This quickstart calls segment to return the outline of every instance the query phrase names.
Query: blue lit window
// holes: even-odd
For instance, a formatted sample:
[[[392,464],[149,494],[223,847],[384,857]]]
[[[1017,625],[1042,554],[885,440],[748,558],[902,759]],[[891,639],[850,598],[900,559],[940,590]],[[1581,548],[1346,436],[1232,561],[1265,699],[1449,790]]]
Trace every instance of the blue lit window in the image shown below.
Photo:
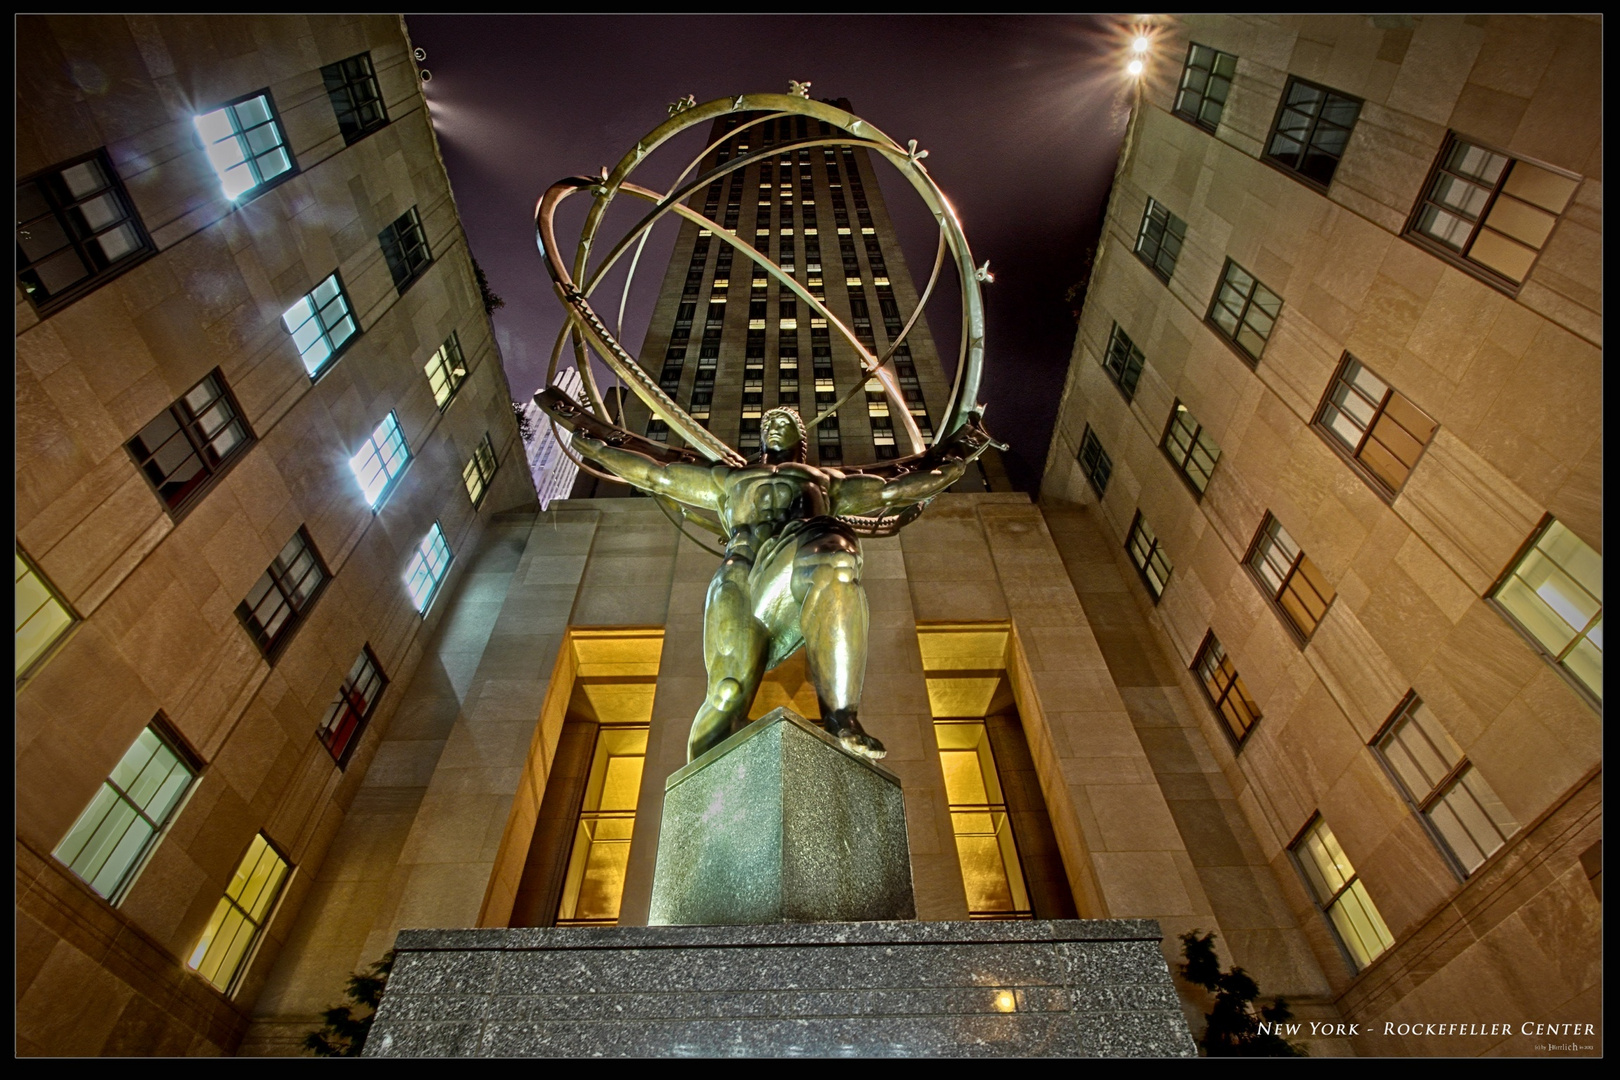
[[[436,521],[423,538],[407,569],[405,579],[412,601],[418,612],[425,614],[450,566],[452,556],[440,524]]]
[[[391,411],[366,440],[360,450],[350,458],[350,464],[369,506],[374,510],[379,506],[408,463],[410,455],[395,415]]]
[[[286,310],[283,316],[284,324],[293,337],[307,371],[313,377],[341,352],[345,345],[357,333],[358,328],[338,276],[334,273]]]
[[[220,179],[224,195],[233,200],[294,171],[294,164],[268,92],[262,91],[236,102],[195,117],[194,123],[209,159]]]

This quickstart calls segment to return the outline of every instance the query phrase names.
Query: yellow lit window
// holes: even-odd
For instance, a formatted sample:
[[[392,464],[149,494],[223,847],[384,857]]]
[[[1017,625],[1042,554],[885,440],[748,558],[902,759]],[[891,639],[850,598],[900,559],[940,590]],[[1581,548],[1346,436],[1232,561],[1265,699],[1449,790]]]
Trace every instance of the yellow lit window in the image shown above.
[[[863,227],[861,230],[862,235],[875,235],[875,228],[871,227]]]
[[[807,236],[814,236],[818,235],[818,231],[817,227],[811,226],[807,226],[804,230],[804,234]]]
[[[765,321],[762,317],[761,319],[749,319],[748,328],[751,329],[763,330],[765,327]]]
[[[1568,673],[1602,703],[1602,556],[1555,519],[1550,518],[1492,595],[1494,600],[1531,638],[1552,662]]]
[[[762,277],[763,278],[754,279],[751,283],[751,288],[757,290],[762,290],[766,289],[768,283],[767,279]]]
[[[846,286],[851,287],[860,287],[862,284],[862,279],[857,276],[852,277],[846,277]]]
[[[850,235],[850,230],[848,226],[843,226],[836,229],[838,235],[845,236]]]
[[[1291,849],[1320,909],[1328,918],[1356,971],[1363,968],[1393,944],[1394,939],[1336,838],[1323,819],[1319,817]]]
[[[797,318],[784,318],[779,320],[779,329],[783,331],[795,331],[797,328]]]
[[[254,838],[188,961],[188,966],[223,992],[230,992],[272,911],[288,872],[288,864],[275,850],[262,833]]]
[[[715,278],[712,283],[712,290],[716,292],[722,292],[729,287],[729,278]],[[720,302],[712,300],[711,302]]]
[[[48,652],[51,647],[75,621],[74,615],[26,560],[20,551],[15,549],[15,647],[16,677],[21,678],[25,671]]]
[[[604,726],[599,730],[556,920],[557,926],[614,925],[618,920],[649,732],[645,725],[629,726]]]
[[[884,276],[877,276],[874,280],[874,285],[881,287],[887,287],[891,285],[891,282],[889,278]]]
[[[971,919],[1032,918],[1032,912],[985,723],[981,721],[936,721],[935,727],[947,795]]]

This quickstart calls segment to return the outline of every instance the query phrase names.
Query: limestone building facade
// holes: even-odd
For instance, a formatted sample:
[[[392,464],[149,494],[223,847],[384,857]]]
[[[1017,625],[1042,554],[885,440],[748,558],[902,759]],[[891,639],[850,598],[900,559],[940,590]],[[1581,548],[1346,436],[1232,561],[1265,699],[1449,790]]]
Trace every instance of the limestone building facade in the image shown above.
[[[1601,66],[1595,16],[1189,16],[1153,24],[1148,63],[1119,165],[1045,473],[1043,503],[1077,507],[1107,541],[1158,658],[1121,687],[1128,705],[1161,691],[1236,805],[1341,1017],[1361,1024],[1357,1053],[1532,1053],[1522,1022],[1597,1024],[1600,1000],[1602,659]],[[1484,1024],[1479,1032],[1401,1033],[1401,1022]],[[1233,959],[1256,972],[1263,962],[1226,918]],[[1600,1028],[1562,1039],[1601,1053]]]
[[[16,684],[17,1048],[24,1054],[219,1054],[236,1050],[258,993],[430,640],[494,517],[536,503],[496,349],[402,22],[396,17],[130,17],[20,17],[17,122],[18,273],[16,299]]]

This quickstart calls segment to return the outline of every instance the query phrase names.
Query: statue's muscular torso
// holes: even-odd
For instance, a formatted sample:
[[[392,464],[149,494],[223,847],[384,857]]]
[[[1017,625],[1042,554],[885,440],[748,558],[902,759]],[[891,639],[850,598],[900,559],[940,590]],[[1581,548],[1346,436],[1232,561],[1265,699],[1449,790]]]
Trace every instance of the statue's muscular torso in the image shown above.
[[[735,541],[745,530],[752,543],[757,544],[780,531],[787,523],[827,514],[829,501],[827,488],[831,478],[822,470],[795,461],[776,465],[761,464],[738,469],[716,469],[716,481],[724,494],[719,507],[719,516]]]

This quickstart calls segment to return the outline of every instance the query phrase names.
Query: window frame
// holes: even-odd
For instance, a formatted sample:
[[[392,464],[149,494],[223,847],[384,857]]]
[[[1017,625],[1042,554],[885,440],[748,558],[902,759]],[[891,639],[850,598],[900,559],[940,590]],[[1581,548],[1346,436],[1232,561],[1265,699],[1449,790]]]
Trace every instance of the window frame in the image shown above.
[[[346,146],[351,146],[389,124],[390,120],[370,51],[368,50],[321,67],[321,74]],[[357,104],[353,88],[360,83],[368,81],[375,93],[374,102],[380,118],[369,124],[355,124],[352,131],[345,127],[345,110],[338,107],[338,95],[343,94],[348,113],[352,116],[364,108],[365,103]],[[360,80],[352,78],[344,67],[354,61],[362,61],[366,70]],[[335,77],[337,85],[332,82]]]
[[[461,387],[471,375],[471,368],[460,343],[458,332],[454,328],[446,339],[430,356],[423,369],[429,381],[430,391],[434,396],[437,412],[444,413],[455,399]],[[446,395],[441,403],[434,385],[434,366],[436,361],[447,388]],[[455,366],[448,358],[453,354],[460,362],[462,375],[455,375]]]
[[[330,705],[326,715],[315,732],[316,738],[332,757],[335,764],[340,771],[344,770],[360,742],[390,682],[370,645],[365,642],[359,655],[340,685],[336,699]],[[355,681],[355,669],[364,664],[374,676],[374,686],[363,712],[355,713],[353,695],[358,685]],[[343,737],[341,745],[333,747],[338,742],[340,725],[351,716],[355,716],[354,724]]]
[[[1205,324],[1212,328],[1220,339],[1229,345],[1251,369],[1256,368],[1280,319],[1284,303],[1283,298],[1268,287],[1256,276],[1229,256],[1226,259],[1204,319]],[[1273,317],[1270,329],[1262,337],[1259,353],[1252,353],[1237,339],[1244,327],[1258,334],[1248,321],[1248,315],[1255,306],[1256,291],[1263,290],[1277,301],[1277,314]],[[1251,285],[1244,296],[1242,308],[1234,315],[1238,330],[1231,335],[1214,319],[1217,307],[1229,312],[1233,310],[1221,301],[1222,290],[1227,287],[1229,273],[1233,267],[1251,279]]]
[[[70,305],[157,254],[157,247],[104,146],[18,179],[16,188],[35,183],[44,198],[49,214],[68,240],[67,248],[58,248],[45,258],[55,257],[69,248],[85,263],[94,266],[97,258],[89,253],[88,243],[97,236],[109,232],[126,223],[131,224],[138,240],[135,249],[97,269],[82,279],[40,301],[22,282],[21,274],[44,262],[30,260],[28,266],[17,270],[18,288],[42,320]],[[68,212],[105,193],[110,193],[125,214],[112,227],[81,237]],[[87,162],[94,162],[108,180],[108,185],[84,198],[65,203],[50,181],[60,182],[60,174]],[[45,214],[29,219],[28,224],[45,220]]]
[[[1401,492],[1431,443],[1440,424],[1358,358],[1345,351],[1328,384],[1309,426],[1387,503],[1392,503]],[[1421,442],[1416,456],[1399,487],[1391,487],[1388,481],[1361,460],[1362,451],[1370,439],[1387,449],[1383,441],[1373,439],[1373,432],[1387,415],[1389,403],[1398,395],[1411,409],[1433,423],[1429,433]],[[1374,405],[1374,412],[1355,447],[1348,447],[1326,421],[1329,409],[1344,414],[1345,410],[1333,402],[1333,393],[1341,382],[1364,401]],[[1385,393],[1376,404],[1352,382],[1344,379],[1344,374],[1351,363],[1355,363],[1385,385]],[[1408,435],[1413,435],[1397,417],[1389,416],[1390,421]]]
[[[361,449],[349,457],[349,466],[365,498],[365,482],[356,463],[359,458],[376,459],[385,478],[374,499],[367,498],[368,508],[373,515],[378,514],[407,471],[414,458],[397,416],[397,410],[390,410],[365,438]],[[388,445],[396,435],[401,456],[397,469],[389,470]],[[391,424],[392,430],[384,434],[384,442],[378,443],[378,433]]]
[[[378,235],[378,241],[391,275],[397,295],[401,296],[433,266],[435,260],[417,206],[413,205],[387,225]],[[421,262],[413,262],[411,252],[418,249],[422,254]],[[401,229],[401,222],[406,222],[405,228]]]
[[[1516,297],[1530,278],[1542,254],[1550,243],[1585,177],[1536,159],[1510,153],[1492,144],[1463,136],[1454,129],[1449,129],[1425,178],[1413,207],[1401,231],[1401,237],[1511,297]],[[1563,210],[1553,215],[1554,220],[1546,238],[1535,253],[1520,282],[1482,263],[1470,259],[1468,255],[1516,166],[1519,162],[1576,181]],[[1419,223],[1425,207],[1433,202],[1431,195],[1440,174],[1453,171],[1446,168],[1446,163],[1459,143],[1507,158],[1509,163],[1503,170],[1475,221],[1462,251],[1455,250],[1420,229]],[[1485,186],[1478,178],[1452,173],[1477,186]],[[1445,212],[1458,216],[1456,207],[1445,207]],[[1533,208],[1551,214],[1546,208],[1532,203]]]
[[[257,605],[250,605],[245,597],[236,607],[236,616],[267,662],[272,666],[277,663],[332,579],[332,574],[313,542],[306,525],[301,524],[293,536],[273,558],[266,570],[249,590],[249,597],[265,577],[270,577],[272,589],[280,594],[283,604],[291,609],[291,614],[278,629],[274,636],[266,640],[263,627],[254,614]],[[295,603],[282,583],[282,575],[276,572],[276,564],[293,539],[302,538],[304,550],[308,552],[321,576],[308,597],[300,603]]]
[[[1363,964],[1358,962],[1343,937],[1332,915],[1332,911],[1345,896],[1352,894],[1355,885],[1362,882],[1359,872],[1351,865],[1351,874],[1327,902],[1321,898],[1305,865],[1300,849],[1318,826],[1323,827],[1342,852],[1342,847],[1319,811],[1315,811],[1287,846],[1289,856],[1301,878],[1308,895],[1326,923],[1343,959],[1353,975],[1358,975],[1370,967],[1395,947],[1394,935],[1388,928],[1364,884],[1361,891],[1379,922],[1392,940]]]
[[[26,573],[35,579],[45,591],[47,600],[58,605],[67,617],[67,621],[15,676],[15,685],[19,687],[41,669],[72,635],[75,629],[83,623],[83,618],[32,558],[14,540],[14,552],[16,560],[22,564]],[[43,604],[30,615],[29,621],[44,608]]]
[[[1337,597],[1336,587],[1323,604],[1321,614],[1309,630],[1299,626],[1281,600],[1290,593],[1290,585],[1300,577],[1319,601],[1323,596],[1311,580],[1311,571],[1329,588],[1333,588],[1322,573],[1273,513],[1268,510],[1255,534],[1243,559],[1243,565],[1271,607],[1289,631],[1297,646],[1303,650],[1323,622]],[[1256,560],[1264,557],[1262,545],[1268,540],[1274,541],[1279,549],[1283,546],[1272,533],[1272,526],[1296,549],[1275,593],[1255,564]],[[1278,566],[1266,560],[1275,572]]]
[[[1211,628],[1207,630],[1195,655],[1190,669],[1206,700],[1215,712],[1218,725],[1229,741],[1235,755],[1240,753],[1264,716],[1263,711],[1247,689],[1229,654]],[[1216,663],[1216,671],[1220,670],[1223,662],[1231,677],[1224,685],[1218,698],[1210,691],[1202,666],[1206,657],[1214,650],[1220,651]],[[1246,705],[1245,712],[1252,711],[1252,715],[1240,734],[1233,731],[1233,724],[1223,708],[1235,688],[1239,694],[1239,704]]]
[[[1547,663],[1601,716],[1603,712],[1603,698],[1591,690],[1582,679],[1567,668],[1559,657],[1568,655],[1589,633],[1592,627],[1602,622],[1603,608],[1600,600],[1596,616],[1589,620],[1585,628],[1578,630],[1559,654],[1555,654],[1497,597],[1514,578],[1518,569],[1527,559],[1554,524],[1562,525],[1550,511],[1543,516],[1483,598],[1536,652]],[[1566,576],[1570,576],[1561,565],[1555,563]],[[1567,526],[1562,526],[1584,544]],[[1575,581],[1576,586],[1585,590],[1579,581]]]
[[[206,157],[209,145],[195,122],[205,116],[221,110],[226,111],[239,146],[247,151],[245,131],[240,126],[233,108],[262,96],[265,100],[269,119],[256,127],[272,125],[279,138],[278,146],[285,151],[291,167],[267,180],[261,180],[232,197],[224,193],[224,176],[218,170],[210,156],[209,163],[221,185],[221,194],[233,207],[245,205],[262,194],[301,174],[301,168],[291,147],[285,126],[270,89],[266,86],[225,102],[200,110],[194,114],[192,129]],[[244,153],[244,159],[251,175],[257,178],[261,175],[255,159],[263,154]]]
[[[1146,203],[1133,250],[1134,254],[1167,286],[1170,282],[1185,243],[1187,222],[1176,215],[1164,204],[1149,195]],[[1166,239],[1174,237],[1176,248],[1170,259],[1170,268],[1167,272],[1160,266],[1160,259],[1164,252]],[[1154,246],[1153,258],[1149,258],[1143,249],[1151,239]],[[1164,220],[1161,224],[1152,213],[1156,209],[1162,211]],[[1150,225],[1158,224],[1157,238],[1150,237]]]
[[[1360,114],[1365,105],[1365,99],[1338,90],[1317,82],[1290,74],[1284,85],[1273,119],[1259,153],[1259,160],[1324,195],[1329,191],[1360,118]],[[1289,165],[1273,157],[1270,149],[1284,114],[1292,108],[1289,104],[1290,93],[1296,85],[1306,86],[1325,95],[1320,106],[1311,114],[1309,125],[1300,141],[1302,160],[1304,153],[1312,148],[1312,141],[1322,121],[1322,113],[1328,103],[1328,97],[1335,97],[1356,104],[1356,116],[1345,130],[1345,150],[1335,157],[1331,174],[1326,182],[1319,181],[1303,172],[1300,168]],[[1335,127],[1341,126],[1334,121],[1327,121]]]
[[[1146,521],[1139,507],[1135,513],[1124,546],[1127,554],[1156,606],[1160,602],[1173,572],[1173,564],[1165,553],[1162,540]],[[1153,563],[1155,556],[1159,557],[1164,569],[1164,583],[1155,588],[1146,567]],[[1141,562],[1137,561],[1135,548],[1133,542],[1141,530],[1145,530],[1150,540],[1147,554]]]
[[[1145,368],[1145,356],[1119,323],[1115,320],[1100,361],[1101,367],[1128,404],[1133,401],[1135,390],[1139,386],[1142,373]],[[1122,357],[1117,374],[1112,364],[1116,354],[1116,343],[1123,343]],[[1125,375],[1134,368],[1134,373],[1128,388],[1125,383]]]
[[[1194,458],[1194,451],[1200,447],[1200,439],[1206,428],[1194,415],[1181,399],[1175,398],[1158,445],[1177,473],[1197,501],[1201,502],[1212,480],[1215,469],[1222,457],[1222,449],[1211,439],[1207,443],[1216,450],[1202,490],[1196,485],[1187,466]],[[1184,412],[1194,425],[1187,451],[1182,460],[1178,460],[1172,449],[1171,432],[1176,429],[1177,412]]]
[[[275,917],[295,869],[294,864],[262,829],[257,831],[240,858],[202,935],[185,962],[187,969],[229,999],[234,996],[253,961],[266,930]],[[232,897],[231,891],[256,843],[261,839],[267,852],[280,862],[282,868],[273,885],[266,885],[271,892],[259,918],[255,919],[248,908],[240,903],[241,897]],[[240,952],[229,976],[222,984],[200,970],[223,923],[216,925],[213,919],[221,917],[222,910],[227,914],[234,908],[253,929],[250,939]],[[251,875],[243,886],[251,882]],[[252,906],[258,907],[256,898]]]
[[[320,325],[320,340],[326,342],[329,351],[318,367],[312,370],[304,359],[305,351],[298,349],[300,363],[312,383],[319,380],[364,333],[339,270],[335,269],[332,273],[324,277],[283,312],[281,318],[282,325],[297,350],[296,330],[287,325],[287,314],[301,301],[307,301],[311,309],[310,317],[299,324],[300,329],[313,320]],[[342,300],[345,315],[354,325],[354,330],[335,346],[322,311],[334,301],[318,307],[314,299],[316,292],[328,281],[335,281],[337,293],[333,300]]]
[[[494,449],[490,436],[487,431],[475,448],[472,457],[462,470],[463,486],[468,492],[473,508],[477,510],[487,496],[493,479],[499,468],[499,461]],[[479,479],[479,489],[476,495],[471,491],[469,471],[475,472]],[[488,464],[488,472],[484,469],[486,457]]]
[[[256,442],[257,437],[224,377],[221,369],[216,367],[123,444],[138,470],[174,522],[183,519],[235,466]],[[142,457],[134,445],[152,425],[166,414],[175,422],[178,430],[159,445],[159,449],[176,437],[183,437],[191,447],[191,457],[203,465],[203,479],[171,503],[147,468],[157,457],[156,449]],[[214,431],[215,436],[233,421],[240,426],[244,437],[225,455],[217,455],[212,448],[212,437],[204,438],[198,429],[201,419],[187,402],[188,397],[212,378],[219,392],[210,404],[223,402],[233,419]],[[210,455],[218,456],[218,462],[209,461]]]
[[[1227,53],[1212,47],[1189,41],[1189,46],[1170,113],[1212,135],[1217,131],[1227,105],[1232,87],[1235,82],[1235,67],[1238,58],[1236,54]],[[1194,69],[1193,58],[1195,49],[1205,49],[1213,55],[1205,79],[1205,89],[1199,92],[1199,108],[1191,113],[1181,110],[1182,95],[1185,91],[1188,71]],[[1212,125],[1202,119],[1203,106],[1208,99],[1207,91],[1210,79],[1216,76],[1216,66],[1222,56],[1231,57],[1233,70],[1232,76],[1218,76],[1226,81],[1227,97],[1219,102],[1221,114]],[[1195,68],[1202,71],[1207,69]]]
[[[1112,476],[1112,459],[1103,446],[1093,427],[1088,422],[1085,427],[1076,459],[1084,476],[1100,502],[1105,496],[1106,489]],[[1098,460],[1107,467],[1100,487],[1094,475]],[[1086,460],[1087,450],[1095,447],[1094,461],[1089,465]]]
[[[414,548],[403,578],[407,587],[407,593],[414,607],[417,602],[410,589],[411,578],[419,558],[427,570],[427,575],[432,581],[432,585],[422,598],[418,613],[424,619],[437,598],[455,560],[455,553],[450,547],[440,521],[436,519]],[[441,573],[434,577],[428,558],[428,551],[423,545],[436,535],[444,551],[445,559]]]

